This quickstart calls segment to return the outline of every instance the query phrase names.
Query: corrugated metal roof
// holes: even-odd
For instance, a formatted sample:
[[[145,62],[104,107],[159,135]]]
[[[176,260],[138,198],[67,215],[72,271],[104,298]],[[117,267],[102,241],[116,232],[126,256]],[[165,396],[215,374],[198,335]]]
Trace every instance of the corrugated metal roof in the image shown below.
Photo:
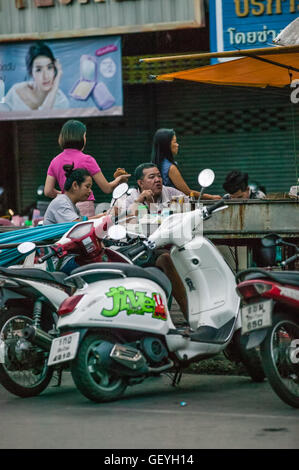
[[[123,1],[107,0],[103,2],[97,2],[91,1],[84,4],[74,0],[69,5],[64,5],[55,0],[53,7],[37,8],[33,1],[25,2],[26,8],[16,9],[14,0],[1,0],[0,29],[0,40],[4,40],[6,35],[26,35],[37,38],[35,33],[39,33],[43,37],[70,37],[82,34],[101,35],[123,33],[137,31],[148,31],[173,29],[185,27],[196,27],[204,25],[203,0],[137,0]],[[49,31],[54,34],[48,35]]]

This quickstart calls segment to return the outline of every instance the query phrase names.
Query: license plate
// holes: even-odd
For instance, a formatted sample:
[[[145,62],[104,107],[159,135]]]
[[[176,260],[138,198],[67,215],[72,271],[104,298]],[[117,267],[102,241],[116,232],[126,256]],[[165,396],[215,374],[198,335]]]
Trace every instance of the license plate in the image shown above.
[[[48,361],[48,365],[55,365],[59,363],[69,361],[73,359],[76,355],[77,350],[79,342],[79,338],[80,334],[78,331],[74,333],[56,338],[52,341],[50,353]]]
[[[242,334],[248,333],[252,331],[264,328],[271,326],[272,322],[272,315],[273,301],[271,300],[263,301],[247,305],[241,308]]]

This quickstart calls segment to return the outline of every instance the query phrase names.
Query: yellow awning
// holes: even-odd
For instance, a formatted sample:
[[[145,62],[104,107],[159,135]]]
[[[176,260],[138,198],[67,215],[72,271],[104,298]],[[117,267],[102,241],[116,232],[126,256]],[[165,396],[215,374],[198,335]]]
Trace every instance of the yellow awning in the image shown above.
[[[266,54],[255,49],[255,54],[248,54],[248,56],[214,65],[165,74],[160,75],[155,78],[158,80],[164,80],[171,81],[175,79],[187,80],[211,84],[222,85],[242,86],[265,87],[269,86],[274,87],[283,87],[289,85],[294,80],[299,79],[299,52],[291,52],[287,49],[278,53],[276,49],[271,48],[274,53],[271,55],[268,50]],[[247,51],[239,51],[240,56]],[[268,61],[274,62],[277,64],[269,63]],[[297,50],[298,47],[292,47]]]

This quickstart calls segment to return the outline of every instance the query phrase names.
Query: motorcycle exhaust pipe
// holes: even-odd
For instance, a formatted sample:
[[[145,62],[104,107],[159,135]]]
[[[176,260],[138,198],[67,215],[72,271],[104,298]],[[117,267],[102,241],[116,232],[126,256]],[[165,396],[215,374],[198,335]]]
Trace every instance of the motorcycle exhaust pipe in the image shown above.
[[[50,351],[53,338],[53,337],[44,331],[34,326],[26,326],[22,331],[23,337],[28,341],[37,346],[38,346],[47,351]]]

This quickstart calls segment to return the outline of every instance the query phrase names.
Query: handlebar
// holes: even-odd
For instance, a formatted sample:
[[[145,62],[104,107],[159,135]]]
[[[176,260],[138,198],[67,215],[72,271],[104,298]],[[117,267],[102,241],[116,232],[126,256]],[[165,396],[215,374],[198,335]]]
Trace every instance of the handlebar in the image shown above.
[[[225,203],[226,202],[222,199],[218,201],[214,204],[210,206],[206,206],[206,211],[208,215],[211,215],[212,213],[213,212],[220,207],[222,207]]]
[[[54,256],[55,254],[54,250],[51,248],[50,247],[51,252],[43,256],[38,259],[38,263],[40,264],[47,260],[48,259]]]
[[[296,254],[285,260],[281,262],[281,265],[284,267],[292,262],[297,260],[299,257],[299,253]]]
[[[50,251],[49,253],[43,256],[38,259],[38,263],[40,264],[47,260],[48,259],[54,256],[57,256],[58,258],[62,258],[67,255],[67,244],[63,245],[58,245],[49,247]],[[72,243],[74,242],[69,242]]]
[[[126,251],[126,254],[131,258],[133,258],[145,251],[146,251],[147,248],[143,242],[142,241],[140,245],[134,246]]]

